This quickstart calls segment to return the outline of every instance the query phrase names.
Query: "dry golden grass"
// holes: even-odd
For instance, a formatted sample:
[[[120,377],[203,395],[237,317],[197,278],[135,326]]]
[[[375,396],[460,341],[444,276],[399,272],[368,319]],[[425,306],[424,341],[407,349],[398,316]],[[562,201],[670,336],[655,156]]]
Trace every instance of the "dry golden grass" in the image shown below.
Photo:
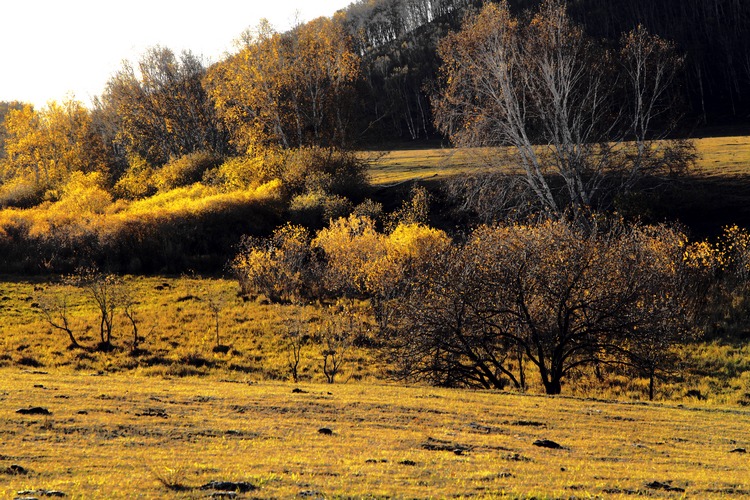
[[[263,300],[246,300],[238,296],[239,287],[234,280],[187,277],[128,277],[123,278],[134,300],[140,340],[136,354],[131,352],[132,328],[121,312],[116,315],[113,337],[114,352],[101,352],[95,349],[99,338],[99,317],[91,300],[79,289],[62,287],[40,280],[0,279],[0,367],[54,370],[63,373],[109,373],[126,372],[138,376],[176,377],[213,375],[241,381],[290,380],[289,345],[285,337],[289,326],[298,327],[311,338],[302,348],[299,375],[303,382],[323,383],[326,379],[322,370],[324,344],[318,328],[323,325],[321,308],[272,305]],[[656,385],[657,400],[694,403],[709,407],[719,405],[750,406],[750,344],[716,342],[687,345],[679,355],[684,364]],[[647,398],[648,380],[616,371],[605,371],[606,379],[603,383],[592,373],[585,371],[565,380],[564,393],[569,395],[637,401]],[[380,382],[388,380],[389,366],[374,348],[351,347],[342,371],[335,379],[339,382]],[[71,326],[82,349],[68,349],[68,335],[51,327],[36,306],[42,296],[63,293],[69,298]],[[529,391],[540,394],[544,390],[532,366],[528,365]],[[224,350],[216,350],[215,317],[211,308],[212,302],[219,305],[220,343]],[[690,390],[700,392],[700,402],[687,395]]]
[[[443,148],[434,149],[394,150],[381,155],[368,154],[373,158],[373,165],[370,171],[371,181],[376,185],[384,185],[417,179],[440,178],[483,168],[482,157],[490,152],[484,149],[461,149]],[[698,154],[697,171],[702,174],[714,176],[740,176],[750,174],[750,136],[737,136],[735,137],[717,137],[696,139],[695,143]]]
[[[481,167],[481,155],[484,150],[474,149],[462,149],[443,148],[439,149],[394,150],[381,154],[364,153],[365,157],[369,157],[371,162],[369,172],[371,183],[377,186],[387,185],[407,181],[421,179],[441,178],[455,174],[475,171]]]
[[[750,410],[614,402],[560,397],[510,395],[504,393],[366,384],[328,385],[303,384],[301,393],[293,393],[291,384],[268,382],[250,384],[213,377],[169,379],[120,374],[97,376],[93,374],[39,373],[6,368],[0,371],[0,433],[2,437],[0,472],[15,464],[28,469],[28,475],[0,474],[0,490],[7,499],[22,490],[60,490],[72,498],[203,498],[212,492],[198,488],[211,481],[247,482],[259,488],[244,497],[387,498],[626,498],[636,495],[653,497],[736,498],[750,495],[750,465],[747,454],[732,450],[750,447]],[[32,406],[48,408],[50,416],[20,415],[15,410]],[[549,449],[532,445],[541,438],[558,442],[564,449]],[[332,436],[317,432],[323,426],[332,430]],[[685,491],[661,489],[655,482]]]
[[[125,277],[124,281],[136,302],[135,310],[141,342],[137,353],[131,353],[132,330],[125,317],[117,313],[113,341],[117,349],[113,352],[99,352],[94,348],[99,340],[99,316],[91,300],[80,290],[39,281],[5,279],[0,282],[0,366],[23,366],[72,372],[78,371],[113,372],[125,370],[138,374],[168,376],[202,375],[212,371],[221,371],[228,377],[264,379],[286,379],[290,376],[287,364],[286,320],[298,318],[312,338],[303,348],[299,370],[303,381],[325,381],[322,371],[322,346],[314,341],[321,316],[319,308],[271,305],[261,301],[247,301],[238,296],[239,287],[235,281],[222,279],[146,277]],[[68,349],[67,335],[49,325],[36,305],[41,294],[68,295],[72,328],[83,349]],[[352,348],[338,380],[358,380],[383,377],[381,366],[373,362],[371,353],[364,349]],[[215,317],[211,308],[211,301],[220,308],[219,319],[220,345],[227,347],[226,352],[216,352]]]
[[[715,137],[696,140],[697,151],[700,155],[697,165],[699,172],[712,176],[747,176],[750,172],[750,136],[736,136],[734,137]]]

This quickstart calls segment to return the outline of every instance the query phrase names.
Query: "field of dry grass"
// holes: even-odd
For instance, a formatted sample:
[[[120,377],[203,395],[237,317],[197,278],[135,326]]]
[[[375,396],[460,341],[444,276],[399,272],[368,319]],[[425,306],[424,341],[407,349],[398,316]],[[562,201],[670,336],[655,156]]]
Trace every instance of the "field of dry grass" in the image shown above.
[[[94,306],[82,291],[39,279],[8,277],[0,280],[0,497],[41,497],[58,491],[71,498],[230,498],[235,491],[240,498],[629,498],[635,496],[682,498],[738,498],[750,495],[750,347],[745,343],[716,342],[687,346],[680,357],[692,373],[677,370],[657,385],[657,404],[644,403],[647,381],[611,372],[603,384],[584,372],[564,386],[565,397],[541,396],[541,387],[532,386],[527,394],[441,389],[392,384],[376,349],[353,345],[336,385],[323,384],[322,362],[323,344],[315,335],[324,319],[320,308],[280,306],[240,297],[234,280],[184,277],[124,277],[127,287],[135,301],[140,335],[139,350],[131,353],[131,329],[124,316],[116,316],[113,352],[97,351],[99,321]],[[417,178],[441,177],[477,167],[472,153],[443,150],[392,151],[378,158],[372,170],[373,183],[383,186]],[[750,173],[750,137],[699,139],[699,173],[729,184]],[[39,303],[46,296],[67,297],[71,324],[82,349],[69,349],[66,334],[51,327],[40,312]],[[301,385],[291,385],[286,337],[291,320],[309,333],[300,364]],[[214,309],[218,307],[221,350],[217,348]]]
[[[399,149],[380,154],[370,153],[374,164],[371,170],[371,179],[374,185],[386,185],[409,180],[438,178],[481,169],[483,164],[482,158],[489,153],[485,149],[468,149],[460,150],[448,148],[440,149]],[[696,139],[695,143],[699,158],[697,165],[697,173],[710,176],[745,176],[750,174],[750,136],[736,136],[734,137],[715,137]]]
[[[6,277],[0,284],[0,367],[51,370],[61,373],[129,373],[135,376],[174,377],[214,375],[229,379],[258,381],[290,380],[288,328],[299,328],[308,340],[302,347],[299,368],[300,381],[311,383],[325,383],[322,352],[327,348],[318,334],[325,321],[325,312],[317,306],[301,307],[269,304],[264,299],[250,300],[238,296],[239,286],[234,280],[196,277],[126,277],[124,282],[136,304],[134,310],[138,322],[139,342],[137,352],[131,352],[132,328],[121,312],[116,313],[113,334],[114,351],[98,351],[100,317],[91,299],[82,290],[51,283],[41,278],[29,279]],[[684,363],[657,383],[657,399],[675,402],[696,401],[687,395],[690,390],[700,392],[701,404],[750,406],[750,347],[747,343],[707,342],[683,347],[679,357]],[[610,372],[603,384],[592,374],[585,371],[566,381],[564,394],[633,401],[647,398],[647,380],[623,373]],[[376,338],[374,328],[363,341],[348,348],[337,382],[378,383],[389,380],[387,363],[372,345]],[[65,296],[68,302],[70,325],[82,349],[70,349],[67,334],[49,325],[37,304],[46,296]],[[544,392],[538,377],[530,377],[529,392]],[[222,349],[217,349],[215,317],[211,305],[219,307],[219,343]]]
[[[322,344],[315,342],[323,314],[320,308],[272,305],[262,300],[247,300],[238,296],[239,288],[234,280],[191,277],[130,277],[124,277],[124,283],[136,304],[134,308],[140,340],[137,352],[131,352],[133,329],[120,311],[116,314],[113,335],[114,351],[102,352],[95,348],[99,338],[99,314],[93,302],[83,290],[38,279],[31,280],[7,277],[0,281],[0,366],[18,366],[74,372],[86,371],[105,372],[129,371],[141,375],[168,376],[204,375],[211,371],[222,371],[227,376],[253,377],[257,379],[289,379],[287,332],[291,322],[301,323],[311,340],[302,347],[299,371],[301,380],[323,382],[325,378],[322,372]],[[67,334],[49,325],[38,306],[43,297],[67,297],[71,327],[82,349],[70,349]],[[351,346],[338,380],[359,380],[383,377],[382,371],[365,349]],[[219,342],[221,349],[217,349],[215,314],[212,306],[219,309]]]
[[[633,496],[681,498],[739,498],[750,494],[750,463],[745,452],[750,446],[750,410],[720,407],[709,408],[655,404],[632,404],[599,400],[370,384],[324,385],[302,384],[295,393],[291,384],[268,382],[256,383],[212,377],[175,379],[124,374],[60,374],[50,370],[0,369],[0,487],[3,497],[23,496],[19,491],[61,491],[71,498],[203,498],[218,491],[208,486],[212,481],[235,483],[224,487],[247,490],[241,498],[629,498]],[[36,407],[49,411],[49,415],[24,415],[16,411]]]

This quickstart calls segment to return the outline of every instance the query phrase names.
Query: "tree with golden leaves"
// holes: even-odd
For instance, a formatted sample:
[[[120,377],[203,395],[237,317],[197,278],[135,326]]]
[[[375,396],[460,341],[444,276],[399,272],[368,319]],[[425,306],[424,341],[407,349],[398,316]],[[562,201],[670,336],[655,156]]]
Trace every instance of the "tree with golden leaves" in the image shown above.
[[[220,115],[230,131],[234,145],[240,152],[247,152],[260,146],[278,145],[288,148],[309,145],[338,146],[346,143],[349,118],[349,103],[352,98],[354,84],[359,76],[359,58],[352,52],[349,39],[340,23],[327,18],[321,18],[299,26],[284,34],[276,33],[265,20],[254,32],[247,32],[242,38],[240,51],[211,69],[204,81]]]
[[[209,151],[222,154],[226,147],[226,135],[216,116],[214,108],[202,85],[202,79],[206,71],[202,61],[189,51],[176,55],[171,49],[155,46],[145,52],[135,66],[126,60],[120,69],[108,81],[104,92],[97,102],[97,116],[99,124],[113,147],[117,149],[122,157],[128,154],[141,156],[154,166],[161,166],[169,161],[197,151]]]
[[[28,181],[41,190],[62,187],[72,172],[100,172],[106,174],[108,170],[108,159],[105,148],[100,137],[93,129],[91,115],[81,102],[70,99],[62,103],[50,102],[47,107],[40,111],[36,111],[29,105],[9,111],[5,121],[6,139],[5,146],[7,157],[2,160],[0,177],[5,183],[20,179]]]
[[[439,254],[416,276],[407,292],[396,304],[396,335],[392,335],[392,345],[403,374],[441,385],[503,388],[509,383],[524,389],[527,378],[523,367],[533,365],[547,394],[560,394],[564,380],[584,368],[605,364],[634,366],[651,379],[651,397],[655,373],[668,361],[671,348],[692,338],[696,305],[700,300],[705,267],[689,258],[686,237],[678,231],[667,227],[629,226],[619,222],[601,224],[593,231],[565,221],[547,221],[540,224],[481,227],[474,231],[466,243]]]

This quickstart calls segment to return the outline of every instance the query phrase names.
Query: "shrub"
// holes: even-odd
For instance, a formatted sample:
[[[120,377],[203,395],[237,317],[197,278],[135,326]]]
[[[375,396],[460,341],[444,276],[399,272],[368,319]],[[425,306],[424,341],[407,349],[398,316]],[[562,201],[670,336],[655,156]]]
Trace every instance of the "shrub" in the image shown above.
[[[221,163],[221,159],[213,153],[205,151],[197,151],[181,157],[168,163],[155,172],[154,176],[154,183],[159,191],[164,191],[192,184],[201,181],[205,172],[216,167]]]
[[[227,190],[255,188],[265,183],[281,178],[281,174],[284,157],[283,153],[280,149],[267,148],[260,150],[256,150],[254,154],[229,158],[217,167],[206,171],[203,176],[203,182]]]
[[[67,183],[63,189],[63,193],[59,202],[52,207],[55,209],[74,214],[92,214],[96,213],[101,214],[107,209],[112,202],[112,197],[105,188],[104,181],[104,176],[98,172],[93,172],[86,174],[79,171],[72,173]]]
[[[314,191],[295,196],[291,201],[289,208],[292,221],[307,227],[320,227],[327,221],[336,219],[347,216],[352,210],[352,203],[345,197],[333,194],[327,194],[321,191]]]
[[[26,208],[34,206],[40,203],[43,199],[44,189],[33,182],[22,177],[17,177],[5,183],[0,183],[0,208],[11,207]]]
[[[128,167],[125,173],[116,183],[113,190],[116,196],[129,199],[138,199],[153,195],[157,190],[154,175],[154,169],[145,159],[136,155],[134,155],[128,158]]]
[[[306,192],[321,192],[350,197],[356,197],[362,194],[368,185],[367,174],[367,164],[353,153],[331,148],[307,147],[287,152],[281,177],[290,193],[295,194]]]
[[[263,294],[273,302],[291,302],[310,297],[316,288],[314,276],[315,268],[309,242],[311,237],[304,227],[288,224],[275,230],[270,239],[245,238],[241,246],[241,250],[232,263],[232,268],[239,281],[242,292],[251,295]]]

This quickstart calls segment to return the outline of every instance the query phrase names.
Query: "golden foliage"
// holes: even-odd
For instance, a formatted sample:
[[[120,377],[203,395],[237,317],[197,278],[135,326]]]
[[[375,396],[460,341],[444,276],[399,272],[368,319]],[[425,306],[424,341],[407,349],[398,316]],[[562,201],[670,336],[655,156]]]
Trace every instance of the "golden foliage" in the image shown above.
[[[342,116],[346,100],[354,82],[359,76],[359,59],[351,50],[348,38],[341,24],[325,18],[320,18],[284,34],[277,33],[266,23],[261,23],[256,32],[245,34],[240,52],[215,66],[207,73],[205,83],[219,113],[231,132],[234,145],[239,151],[251,153],[258,146],[279,145],[286,147],[299,147],[309,144],[341,145],[345,138]]]
[[[71,174],[69,179],[63,190],[62,196],[59,202],[52,207],[53,210],[66,211],[72,214],[82,215],[97,214],[103,214],[112,203],[112,197],[106,189],[104,176],[99,172],[93,172],[86,174],[77,170]]]
[[[306,276],[310,271],[311,258],[309,242],[310,236],[305,228],[288,224],[275,230],[272,237],[266,241],[247,239],[243,244],[243,249],[232,262],[232,268],[237,276],[243,292],[255,295],[262,294],[274,302],[298,302],[309,295],[309,290],[304,290],[311,285]]]
[[[43,189],[57,188],[63,185],[71,173],[76,171],[89,172],[97,171],[106,175],[105,149],[100,137],[94,133],[90,112],[79,101],[69,100],[59,104],[53,101],[43,110],[38,112],[28,105],[21,109],[11,110],[6,117],[5,126],[7,135],[5,145],[7,157],[0,162],[0,180],[9,181],[24,179]]]

